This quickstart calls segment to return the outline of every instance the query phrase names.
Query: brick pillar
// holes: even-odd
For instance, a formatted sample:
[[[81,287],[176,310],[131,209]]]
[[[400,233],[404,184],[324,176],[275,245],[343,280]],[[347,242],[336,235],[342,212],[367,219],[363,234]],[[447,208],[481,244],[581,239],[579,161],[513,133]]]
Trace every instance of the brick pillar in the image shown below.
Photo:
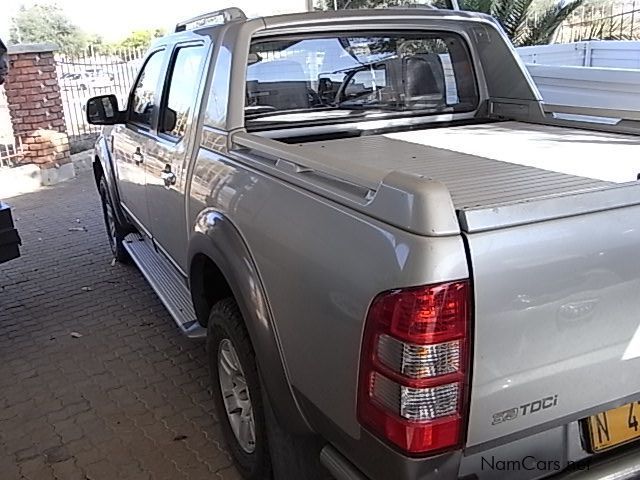
[[[61,95],[56,72],[54,53],[57,47],[53,44],[23,44],[8,47],[10,70],[6,80],[5,87],[9,110],[15,135],[21,137],[25,149],[22,163],[36,163],[43,169],[60,168],[66,165],[65,171],[69,171],[70,163],[69,141],[66,130]]]

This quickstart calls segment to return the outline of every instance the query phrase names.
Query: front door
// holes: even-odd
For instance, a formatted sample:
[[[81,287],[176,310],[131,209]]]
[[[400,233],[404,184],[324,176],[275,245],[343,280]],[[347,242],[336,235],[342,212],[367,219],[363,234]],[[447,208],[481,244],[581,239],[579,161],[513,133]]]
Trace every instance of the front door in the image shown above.
[[[147,202],[149,207],[151,233],[156,243],[183,273],[187,271],[187,235],[185,195],[186,172],[189,161],[188,153],[194,150],[195,131],[192,127],[197,121],[197,111],[204,83],[202,79],[209,46],[199,42],[176,45],[171,56],[158,123],[158,134],[154,146],[149,148],[145,153]]]
[[[144,231],[148,233],[150,229],[150,220],[147,206],[145,164],[148,149],[152,142],[158,119],[164,66],[166,54],[165,49],[159,49],[151,53],[147,58],[139,75],[129,98],[126,124],[115,126],[112,133],[113,139],[113,150],[115,158],[120,198],[122,204],[130,217]]]

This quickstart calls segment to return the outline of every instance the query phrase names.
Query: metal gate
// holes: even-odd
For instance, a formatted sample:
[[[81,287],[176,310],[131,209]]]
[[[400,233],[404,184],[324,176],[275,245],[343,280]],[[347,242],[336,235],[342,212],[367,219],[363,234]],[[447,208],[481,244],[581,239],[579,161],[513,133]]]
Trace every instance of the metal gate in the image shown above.
[[[114,51],[110,53],[94,53],[91,48],[88,52],[76,56],[56,55],[56,64],[58,82],[60,87],[66,126],[67,131],[72,149],[77,145],[94,139],[100,131],[100,127],[88,124],[86,120],[85,108],[87,100],[93,96],[105,94],[113,94],[117,96],[120,107],[124,108],[128,94],[138,72],[144,53],[144,49],[129,49]]]

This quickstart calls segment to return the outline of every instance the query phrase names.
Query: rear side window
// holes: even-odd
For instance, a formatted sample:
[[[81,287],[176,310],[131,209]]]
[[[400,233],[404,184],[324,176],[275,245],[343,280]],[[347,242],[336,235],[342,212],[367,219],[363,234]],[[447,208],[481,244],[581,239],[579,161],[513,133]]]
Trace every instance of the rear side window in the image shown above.
[[[475,110],[479,101],[472,62],[466,43],[459,35],[431,32],[418,33],[380,32],[369,34],[326,34],[277,38],[252,42],[247,70],[245,119],[250,123],[262,124],[310,120],[326,118],[351,120],[371,115],[379,116],[452,113]]]
[[[162,69],[164,56],[164,51],[153,52],[147,60],[139,76],[133,91],[131,102],[131,108],[129,118],[130,122],[146,127],[150,129],[153,116],[158,107],[156,104],[160,96],[156,94],[159,84],[160,77],[163,73]]]
[[[205,59],[206,49],[204,45],[192,45],[178,48],[174,57],[175,59],[171,70],[166,104],[163,111],[160,131],[176,139],[181,139],[185,134],[189,119],[195,104],[198,88],[201,82],[202,69]]]

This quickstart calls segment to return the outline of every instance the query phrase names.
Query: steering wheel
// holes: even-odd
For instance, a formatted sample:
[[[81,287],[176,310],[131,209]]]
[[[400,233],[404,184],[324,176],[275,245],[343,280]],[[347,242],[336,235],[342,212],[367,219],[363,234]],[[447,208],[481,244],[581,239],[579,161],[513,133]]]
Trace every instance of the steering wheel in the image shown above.
[[[307,92],[308,99],[310,107],[320,106],[324,105],[324,103],[322,99],[318,93],[312,89],[308,87]]]

